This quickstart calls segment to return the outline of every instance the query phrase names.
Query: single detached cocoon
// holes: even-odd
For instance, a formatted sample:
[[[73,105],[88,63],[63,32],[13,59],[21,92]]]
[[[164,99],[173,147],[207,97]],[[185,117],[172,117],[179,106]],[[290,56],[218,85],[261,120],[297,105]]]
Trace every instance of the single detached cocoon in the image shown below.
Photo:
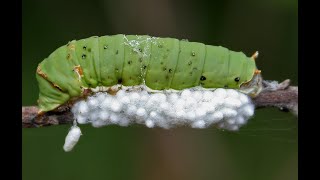
[[[77,143],[78,142],[81,135],[81,131],[79,127],[75,125],[73,126],[72,126],[65,139],[65,143],[63,147],[63,149],[67,152],[71,151]]]

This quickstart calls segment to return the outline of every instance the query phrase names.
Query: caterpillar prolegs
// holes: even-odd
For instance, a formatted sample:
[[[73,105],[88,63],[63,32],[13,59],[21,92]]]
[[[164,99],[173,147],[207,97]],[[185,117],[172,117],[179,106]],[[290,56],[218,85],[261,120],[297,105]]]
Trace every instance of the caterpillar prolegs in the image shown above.
[[[86,95],[87,91],[92,89],[105,90],[114,85],[132,86],[144,84],[151,90],[182,90],[188,88],[199,86],[206,89],[219,88],[224,88],[237,89],[251,96],[256,96],[261,90],[261,77],[260,72],[257,68],[254,60],[257,56],[257,52],[251,57],[247,57],[244,53],[232,51],[220,46],[206,45],[202,43],[185,41],[172,38],[165,38],[153,37],[146,35],[129,35],[117,34],[119,35],[104,36],[98,37],[96,36],[84,39],[71,41],[67,44],[58,48],[40,63],[37,68],[36,75],[40,91],[38,100],[40,112],[44,112],[53,110],[69,101]]]

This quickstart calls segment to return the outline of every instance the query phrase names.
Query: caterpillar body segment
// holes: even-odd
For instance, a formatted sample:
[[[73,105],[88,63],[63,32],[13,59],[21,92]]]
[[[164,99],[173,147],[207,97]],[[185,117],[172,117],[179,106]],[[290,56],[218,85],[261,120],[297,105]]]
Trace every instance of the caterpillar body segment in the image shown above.
[[[218,47],[212,46],[208,46],[207,44],[206,49],[206,59],[202,75],[203,77],[201,80],[201,85],[206,88],[219,87],[225,87],[226,85],[226,79],[228,75],[229,57],[229,50],[226,48],[219,46]]]
[[[100,68],[99,47],[98,49],[99,43],[98,38],[96,37],[89,37],[91,38],[83,39],[79,40],[74,43],[75,47],[76,58],[78,59],[79,64],[82,69],[83,73],[83,78],[85,81],[87,86],[90,87],[94,88],[100,84],[101,84]]]
[[[121,34],[117,35],[111,36],[105,36],[99,37],[99,49],[100,57],[99,55],[100,63],[100,71],[101,81],[102,85],[107,87],[118,83],[122,81],[122,76],[125,53],[124,50],[124,38],[125,36]]]
[[[147,69],[151,54],[151,37],[149,36],[145,36],[127,35],[124,40],[125,56],[123,67],[122,78],[122,84],[125,86],[130,86],[137,85],[145,82],[144,81],[144,80]]]
[[[147,68],[146,76],[145,78],[146,84],[149,88],[159,90],[166,89],[170,89],[174,74],[175,73],[179,56],[180,46],[180,41],[176,39],[170,38],[159,38],[156,42],[151,44],[151,52],[152,56],[150,58],[149,65]]]
[[[227,88],[238,89],[243,92],[252,96],[257,95],[261,90],[261,75],[257,71],[254,57],[248,57],[241,52],[235,52],[220,46],[213,46],[195,42],[189,42],[172,38],[159,38],[146,35],[141,36],[135,35],[127,35],[120,34],[110,36],[92,37],[76,41],[74,40],[56,50],[40,63],[37,68],[36,77],[38,81],[40,90],[38,103],[41,112],[53,110],[71,99],[83,96],[86,89],[102,87],[109,87],[117,84],[121,84],[125,86],[132,86],[144,84],[151,90],[165,90],[169,89],[180,90],[187,88],[198,86],[209,89],[216,88]]]
[[[180,90],[191,87],[197,86],[199,85],[200,79],[202,72],[205,59],[205,45],[201,43],[194,42],[180,41],[180,49],[178,61],[176,69],[174,73],[173,79],[171,84],[171,88],[174,89]]]

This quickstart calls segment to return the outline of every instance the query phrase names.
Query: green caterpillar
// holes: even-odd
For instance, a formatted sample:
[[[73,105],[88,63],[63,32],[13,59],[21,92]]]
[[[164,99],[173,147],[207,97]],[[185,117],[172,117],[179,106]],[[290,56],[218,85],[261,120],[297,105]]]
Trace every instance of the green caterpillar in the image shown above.
[[[40,90],[38,102],[40,111],[39,113],[53,110],[71,100],[78,97],[83,96],[88,89],[99,87],[109,87],[118,84],[129,86],[144,84],[152,90],[159,90],[170,89],[181,90],[187,88],[198,86],[209,89],[214,88],[229,88],[238,89],[247,94],[255,97],[261,90],[261,77],[260,72],[257,68],[254,60],[258,54],[248,57],[241,52],[235,52],[223,47],[219,46],[206,45],[201,43],[174,39],[175,38],[159,38],[146,35],[127,35],[120,34],[116,35],[98,37],[96,36],[79,40],[74,40],[63,46],[57,49],[39,64],[37,68],[36,75]]]

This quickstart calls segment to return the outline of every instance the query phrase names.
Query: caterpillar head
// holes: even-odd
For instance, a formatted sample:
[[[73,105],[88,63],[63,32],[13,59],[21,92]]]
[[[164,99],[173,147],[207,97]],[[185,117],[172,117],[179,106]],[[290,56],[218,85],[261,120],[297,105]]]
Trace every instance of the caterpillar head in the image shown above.
[[[252,97],[255,97],[261,92],[262,88],[262,79],[263,81],[261,74],[261,70],[256,69],[252,78],[252,79],[240,85],[240,91],[246,94],[247,94]]]
[[[261,74],[261,70],[258,70],[256,66],[256,69],[254,70],[252,78],[248,81],[240,85],[240,91],[251,96],[252,97],[256,97],[262,90],[262,79],[263,81]],[[257,50],[251,57],[251,58],[254,62],[257,58],[259,54]]]

